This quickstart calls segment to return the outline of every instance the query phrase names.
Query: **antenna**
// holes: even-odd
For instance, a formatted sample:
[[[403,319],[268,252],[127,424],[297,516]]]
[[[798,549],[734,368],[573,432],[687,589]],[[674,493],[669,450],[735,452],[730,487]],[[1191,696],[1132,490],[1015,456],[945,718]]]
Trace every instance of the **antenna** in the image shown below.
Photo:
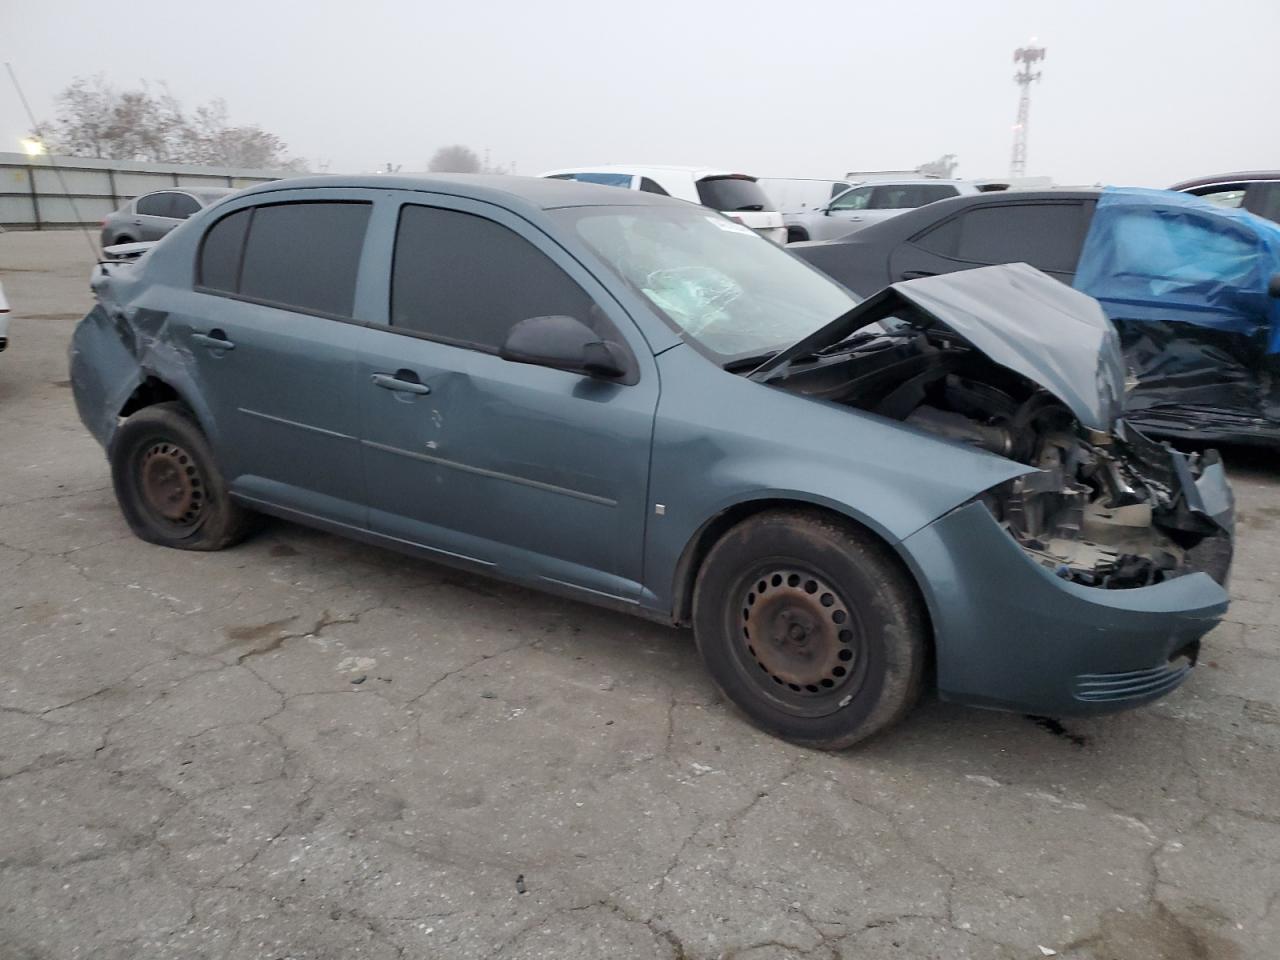
[[[70,192],[61,169],[51,153],[45,152],[49,165],[54,171],[77,222],[95,260],[99,259],[99,252]],[[27,100],[11,64],[6,60],[5,66],[18,97],[24,109],[33,132],[42,144],[46,143],[44,135]]]
[[[1018,72],[1014,74],[1014,79],[1021,89],[1016,123],[1013,128],[1014,136],[1010,169],[1010,179],[1025,177],[1026,171],[1030,97],[1030,85],[1041,77],[1040,71],[1032,69],[1033,65],[1045,59],[1046,48],[1035,46],[1034,36],[1029,45],[1015,50],[1014,62],[1020,65]]]

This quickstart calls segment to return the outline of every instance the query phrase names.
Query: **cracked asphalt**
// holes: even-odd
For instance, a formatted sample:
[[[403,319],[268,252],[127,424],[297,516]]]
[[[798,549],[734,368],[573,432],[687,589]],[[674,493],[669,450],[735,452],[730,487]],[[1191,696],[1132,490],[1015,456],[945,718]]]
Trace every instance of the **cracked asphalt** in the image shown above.
[[[1114,717],[1052,725],[925,700],[905,724],[859,749],[838,756],[797,749],[756,732],[719,699],[700,668],[689,634],[484,580],[277,521],[239,548],[211,555],[171,552],[133,539],[116,509],[104,456],[75,418],[64,353],[75,320],[88,309],[89,249],[79,233],[0,234],[0,278],[14,310],[10,349],[0,357],[0,956],[6,960],[213,958],[751,958],[1063,958],[1099,960],[1272,960],[1280,954],[1280,455],[1227,450],[1242,517],[1230,619],[1208,637],[1201,665],[1182,689],[1155,706]]]

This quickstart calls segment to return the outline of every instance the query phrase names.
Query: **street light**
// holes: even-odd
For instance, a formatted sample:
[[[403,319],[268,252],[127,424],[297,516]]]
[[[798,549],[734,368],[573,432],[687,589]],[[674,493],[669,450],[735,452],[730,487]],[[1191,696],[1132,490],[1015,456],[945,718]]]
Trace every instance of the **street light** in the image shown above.
[[[31,137],[21,139],[20,144],[24,152],[29,156],[33,157],[47,153],[47,149],[43,142],[37,138]]]

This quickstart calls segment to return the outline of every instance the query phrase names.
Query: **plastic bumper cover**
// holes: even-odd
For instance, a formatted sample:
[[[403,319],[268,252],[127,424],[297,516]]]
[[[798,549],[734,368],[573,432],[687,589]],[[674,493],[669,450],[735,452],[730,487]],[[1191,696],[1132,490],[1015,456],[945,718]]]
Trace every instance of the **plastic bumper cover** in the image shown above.
[[[936,637],[938,688],[943,699],[1022,712],[1063,715],[1107,712],[1149,702],[1177,687],[1193,667],[1201,639],[1227,610],[1228,595],[1224,587],[1204,572],[1195,572],[1148,587],[1110,590],[1083,586],[1058,578],[1029,559],[982,505],[970,502],[904,540],[904,552],[926,594]],[[1220,470],[1199,491],[1212,501],[1230,503],[1230,494]]]

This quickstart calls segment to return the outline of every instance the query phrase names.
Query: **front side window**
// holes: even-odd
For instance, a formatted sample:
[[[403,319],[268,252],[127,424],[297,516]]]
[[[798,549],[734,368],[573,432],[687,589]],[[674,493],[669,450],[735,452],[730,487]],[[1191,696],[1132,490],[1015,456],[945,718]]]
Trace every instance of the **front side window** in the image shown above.
[[[864,187],[846,191],[834,200],[829,207],[834,211],[853,211],[866,209],[870,200],[872,188]]]
[[[586,243],[612,273],[646,298],[680,335],[723,364],[783,349],[849,310],[858,301],[848,291],[748,228],[697,207],[584,207],[555,210],[551,214]]]
[[[175,195],[170,192],[160,192],[145,195],[137,199],[135,209],[137,214],[146,216],[169,217],[173,216],[172,212],[172,201]]]
[[[275,204],[249,208],[219,219],[205,235],[200,252],[198,283],[203,288],[274,306],[340,318],[352,317],[357,276],[371,204],[363,202],[324,201]]]
[[[394,328],[450,343],[496,352],[516,322],[536,316],[570,316],[599,330],[600,317],[593,300],[569,275],[534,245],[503,225],[477,215],[433,207],[406,204],[401,213],[396,237],[391,290],[391,324]]]

